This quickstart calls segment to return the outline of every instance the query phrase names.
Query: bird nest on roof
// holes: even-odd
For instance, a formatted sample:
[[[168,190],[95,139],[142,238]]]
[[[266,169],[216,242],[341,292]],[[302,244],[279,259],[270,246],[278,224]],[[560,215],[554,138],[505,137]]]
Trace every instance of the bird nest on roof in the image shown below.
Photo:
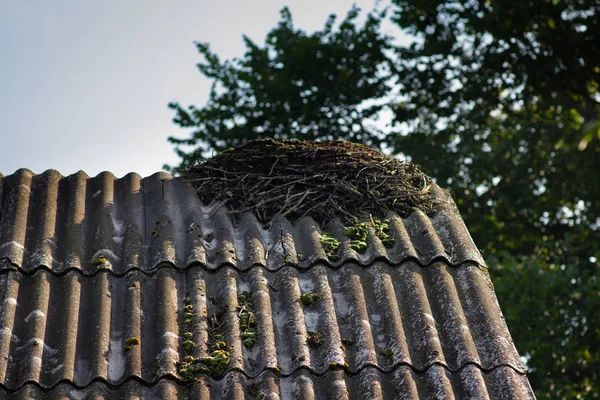
[[[432,209],[431,179],[421,171],[417,165],[383,154],[364,145],[341,141],[308,142],[295,140],[281,141],[270,139],[259,139],[238,147],[226,150],[208,160],[193,166],[183,174],[184,178],[192,183],[204,205],[216,201],[226,204],[234,216],[249,211],[253,212],[263,224],[278,216],[296,219],[308,216],[323,224],[337,217],[348,224],[373,216],[383,217],[389,210],[406,217],[415,207],[429,213]]]

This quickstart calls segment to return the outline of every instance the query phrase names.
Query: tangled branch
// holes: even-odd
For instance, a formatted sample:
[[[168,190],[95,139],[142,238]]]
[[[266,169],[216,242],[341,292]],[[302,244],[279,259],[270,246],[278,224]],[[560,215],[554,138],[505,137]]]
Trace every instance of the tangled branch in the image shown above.
[[[226,203],[234,216],[251,210],[261,222],[265,223],[280,215],[294,219],[310,216],[320,223],[325,223],[337,217],[348,223],[353,223],[366,216],[371,215],[383,217],[387,211],[394,211],[403,216],[409,214],[415,206],[429,213],[432,209],[431,180],[416,165],[386,155],[363,145],[341,141],[308,142],[295,140],[281,141],[270,139],[262,139],[249,142],[239,148],[229,149],[202,163],[196,164],[184,174],[185,179],[191,182],[202,201],[206,204],[216,201]]]

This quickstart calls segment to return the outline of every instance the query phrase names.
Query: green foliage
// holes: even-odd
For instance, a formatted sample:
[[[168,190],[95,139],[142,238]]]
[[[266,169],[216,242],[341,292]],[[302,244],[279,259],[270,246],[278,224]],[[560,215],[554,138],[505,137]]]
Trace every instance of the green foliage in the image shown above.
[[[177,112],[173,122],[191,131],[191,137],[183,139],[170,137],[169,141],[176,145],[176,151],[182,160],[179,171],[204,157],[209,148],[218,151],[243,144],[248,140],[264,137],[280,139],[343,139],[378,146],[383,135],[366,121],[378,115],[386,106],[374,104],[365,105],[365,101],[379,99],[391,90],[389,79],[393,67],[385,51],[392,49],[391,39],[380,32],[381,13],[370,13],[362,25],[357,22],[360,9],[353,7],[339,26],[335,27],[336,17],[331,14],[322,30],[309,34],[295,27],[289,9],[282,9],[279,25],[269,32],[262,47],[245,36],[246,54],[241,58],[223,61],[212,51],[207,43],[197,43],[197,49],[205,60],[197,66],[202,74],[214,82],[207,104],[201,108],[190,106],[186,109],[178,103],[171,103],[170,107]],[[194,146],[190,152],[186,152],[181,146]]]
[[[398,67],[403,97],[396,105],[396,121],[409,127],[410,135],[391,135],[390,140],[396,151],[408,154],[443,186],[449,188],[476,243],[481,246],[490,265],[499,300],[519,351],[526,357],[532,385],[539,398],[572,398],[600,391],[600,317],[593,310],[599,308],[597,248],[593,243],[599,243],[598,219],[600,210],[600,142],[597,131],[600,108],[600,39],[600,12],[597,1],[459,1],[393,0],[398,7],[393,17],[399,26],[418,37],[413,44],[398,51]]]
[[[206,107],[185,109],[173,103],[176,124],[194,131],[188,139],[169,138],[178,148],[183,168],[202,158],[208,149],[219,150],[259,137],[314,139],[347,139],[405,154],[451,192],[474,239],[487,257],[497,294],[518,349],[526,359],[531,381],[538,398],[584,398],[600,391],[600,293],[598,280],[600,195],[600,12],[597,0],[537,1],[437,0],[393,0],[393,22],[416,39],[406,46],[392,47],[390,39],[380,33],[385,14],[372,11],[363,25],[356,24],[358,11],[354,8],[336,30],[331,17],[322,31],[309,34],[295,28],[288,10],[284,9],[279,25],[270,32],[262,48],[246,38],[247,51],[243,58],[222,62],[204,43],[197,46],[205,60],[199,70],[215,83]],[[392,109],[395,123],[384,132],[364,122]],[[340,243],[325,232],[320,239],[327,255],[335,260]],[[356,227],[345,232],[359,250],[366,241],[366,229]],[[188,154],[180,146],[197,146]]]
[[[320,241],[324,251],[327,257],[333,261],[338,260],[340,256],[336,253],[339,250],[340,242],[329,233],[324,231],[320,236]]]
[[[301,301],[303,305],[309,308],[310,308],[317,304],[321,297],[319,294],[310,292],[311,293],[303,293],[301,296]]]
[[[359,252],[366,250],[367,246],[368,228],[372,227],[376,235],[386,247],[391,247],[394,245],[395,241],[394,237],[390,235],[391,231],[389,225],[390,221],[389,219],[381,220],[378,218],[371,218],[371,222],[365,222],[357,223],[344,229],[344,235],[350,238],[351,240],[350,244],[353,249]]]
[[[142,343],[141,342],[140,338],[136,337],[131,337],[124,340],[124,350],[127,352],[131,351],[133,348],[133,346],[138,346]]]
[[[393,362],[393,358],[394,356],[393,352],[389,349],[384,349],[380,351],[380,354],[388,360],[388,362]]]
[[[368,229],[369,223],[358,223],[352,226],[344,228],[344,235],[350,238],[351,240],[350,244],[351,248],[359,252],[364,251],[367,247],[367,243]]]
[[[598,316],[600,282],[597,278],[597,271],[593,268],[582,268],[576,264],[558,266],[536,259],[536,256],[522,258],[518,262],[511,256],[507,254],[489,258],[489,263],[494,269],[494,280],[496,291],[513,337],[526,346],[521,352],[527,359],[530,383],[536,390],[538,398],[587,398],[597,391],[597,372],[600,367],[597,354],[600,320]]]
[[[105,256],[102,255],[97,257],[92,260],[92,263],[94,266],[98,266],[103,264],[107,261]]]
[[[308,330],[310,331],[307,331],[307,343],[310,347],[315,348],[316,348],[320,347],[323,343],[323,339],[321,334],[317,332],[312,331]]]
[[[396,150],[408,154],[443,185],[450,188],[472,233],[476,235],[479,245],[490,251],[506,250],[514,254],[531,254],[542,236],[547,235],[549,240],[560,239],[569,228],[569,223],[595,224],[600,208],[600,180],[591,178],[597,171],[600,141],[589,138],[584,152],[577,148],[584,136],[583,123],[597,121],[600,114],[598,84],[600,77],[599,19],[593,10],[593,1],[563,2],[516,1],[494,2],[441,2],[396,0],[400,10],[394,17],[401,27],[416,34],[420,39],[410,47],[399,50],[400,72],[405,100],[397,104],[397,120],[415,126],[410,135],[393,137]],[[580,206],[583,212],[578,216],[566,217],[562,207],[573,210]]]
[[[229,365],[230,361],[230,353],[223,348],[212,351],[209,356],[200,358],[199,361],[203,364],[207,366],[210,372],[211,376],[215,377],[219,377],[223,375]],[[222,344],[225,342],[221,342],[218,344]]]
[[[188,381],[197,381],[201,374],[209,375],[215,378],[221,377],[227,369],[230,363],[230,353],[227,349],[227,345],[221,324],[218,319],[220,315],[215,314],[208,319],[208,332],[209,338],[208,345],[210,353],[207,357],[196,357],[191,354],[198,345],[193,341],[193,319],[196,315],[195,311],[190,299],[187,295],[184,299],[183,318],[183,330],[182,335],[185,339],[182,343],[183,353],[183,361],[177,362],[178,373],[181,380]]]
[[[250,294],[247,292],[243,292],[238,297],[238,303],[239,311],[238,315],[240,323],[241,338],[242,342],[246,348],[251,349],[257,341],[257,322],[252,303],[250,299]]]

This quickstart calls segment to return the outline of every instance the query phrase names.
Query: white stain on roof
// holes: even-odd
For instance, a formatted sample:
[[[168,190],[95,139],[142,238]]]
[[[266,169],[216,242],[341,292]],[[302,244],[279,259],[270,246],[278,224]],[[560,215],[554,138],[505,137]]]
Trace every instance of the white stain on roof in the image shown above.
[[[179,360],[179,353],[175,350],[169,347],[162,350],[156,357],[156,361],[160,367],[156,373],[158,377],[159,376],[172,373],[176,373],[175,363]],[[171,365],[164,365],[169,364]]]
[[[301,375],[294,378],[291,391],[293,396],[289,397],[286,397],[282,387],[282,392],[283,398],[301,398],[303,393],[303,387],[313,392],[313,386],[314,384],[311,379],[303,375]],[[286,380],[282,380],[283,383]]]
[[[125,370],[125,357],[123,349],[123,345],[122,332],[118,331],[113,331],[110,338],[110,342],[109,351],[107,356],[108,366],[108,377],[109,381],[114,382],[118,381],[124,374]]]
[[[179,357],[179,353],[175,350],[172,348],[168,347],[164,349],[163,349],[157,357],[157,360],[161,361],[159,360],[176,359],[176,361]]]
[[[124,221],[125,220],[120,220],[116,219],[112,214],[111,216],[111,220],[113,225],[113,229],[116,236],[122,236],[125,230]]]
[[[360,339],[357,343],[358,350],[355,354],[355,361],[356,365],[361,366],[367,363],[377,363],[377,357],[371,349],[364,345],[364,340]]]
[[[215,212],[219,207],[223,205],[223,202],[218,202],[214,201],[207,205],[202,205],[201,208],[201,212],[204,219],[210,220]]]
[[[337,314],[343,316],[347,316],[351,314],[351,309],[343,293],[338,292],[334,292],[333,295],[334,300],[337,312]]]
[[[319,327],[319,314],[316,310],[312,310],[308,311],[309,310],[305,309],[304,314],[305,318],[306,326],[308,330],[317,331]]]
[[[83,357],[78,359],[74,366],[74,375],[73,379],[74,383],[83,386],[87,385],[89,380],[89,366],[90,362],[88,358]]]
[[[250,292],[250,288],[247,282],[241,279],[240,278],[237,282],[238,288],[238,293],[245,292]]]
[[[118,261],[121,259],[110,250],[106,249],[102,249],[98,251],[93,255],[92,260],[96,259],[101,256]]]
[[[15,247],[21,250],[24,250],[24,246],[21,244],[15,241],[9,241],[11,242],[7,242],[1,245],[0,244],[0,249],[3,249],[7,247]]]
[[[114,233],[112,238],[115,243],[120,244],[123,242],[123,236],[125,233],[125,221],[118,219],[115,218],[114,215],[111,215],[110,218],[112,222],[113,226],[113,231]]]
[[[20,346],[15,349],[15,352],[17,352],[31,345],[36,345],[44,342],[37,338],[32,338],[22,346]]]
[[[167,338],[173,340],[179,340],[179,336],[175,333],[170,331],[166,331],[163,335],[164,338]]]
[[[291,383],[289,379],[281,379],[280,382],[279,387],[281,395],[284,399],[287,399],[300,398],[299,393],[294,391],[296,384],[295,386],[295,382]]]
[[[244,260],[245,256],[246,240],[242,233],[237,230],[236,229],[233,236],[234,240],[233,244],[236,258],[241,261]]]
[[[24,321],[27,323],[31,318],[44,317],[45,317],[45,313],[40,310],[36,309],[37,310],[34,310],[26,317]]]
[[[285,256],[285,249],[283,245],[283,237],[278,234],[272,234],[270,231],[268,235],[267,252],[266,257],[272,257],[277,255],[281,256]]]
[[[17,300],[15,298],[11,297],[7,297],[3,302],[5,304],[9,304],[15,306],[17,305]]]
[[[28,341],[22,346],[17,347],[15,350],[17,352],[25,348],[33,346],[39,347],[43,347],[43,352],[49,355],[49,356],[53,356],[57,354],[58,350],[46,345],[42,339],[35,337],[33,338],[32,338]]]
[[[381,321],[381,314],[376,313],[372,313],[370,316],[371,320],[374,324],[379,325]]]
[[[298,282],[300,289],[303,293],[311,292],[314,290],[315,284],[309,279],[302,275],[298,278]]]
[[[333,382],[332,386],[337,387],[343,392],[347,391],[346,390],[346,385],[345,381],[340,379]]]
[[[365,253],[357,252],[355,252],[357,256],[357,258],[361,264],[368,264],[372,256],[371,252],[367,251],[363,252]]]
[[[54,248],[58,247],[57,246],[53,239],[52,238],[48,238],[43,240],[43,243],[48,244]]]
[[[32,356],[30,359],[30,363],[41,367],[42,363],[42,359],[40,357],[36,356]]]
[[[74,389],[74,388],[69,391],[69,395],[72,400],[85,400],[86,397],[88,393],[88,391],[84,389]]]
[[[29,262],[34,265],[44,265],[50,267],[54,265],[60,266],[63,264],[57,260],[49,253],[43,249],[39,249],[30,257]]]
[[[49,372],[52,374],[54,374],[58,372],[64,368],[64,364],[60,364],[54,368]]]
[[[10,328],[6,327],[1,329],[0,330],[0,337],[8,336],[9,340],[14,343],[18,343],[20,340],[16,335],[12,334],[12,330]]]

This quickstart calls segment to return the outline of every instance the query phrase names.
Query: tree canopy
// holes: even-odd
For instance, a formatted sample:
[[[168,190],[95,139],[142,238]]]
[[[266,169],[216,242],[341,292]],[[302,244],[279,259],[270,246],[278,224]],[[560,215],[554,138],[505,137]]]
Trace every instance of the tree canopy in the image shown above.
[[[208,149],[221,150],[242,144],[249,139],[267,137],[278,139],[343,139],[378,147],[382,144],[383,134],[365,122],[376,116],[387,104],[364,103],[382,98],[392,89],[389,80],[393,66],[385,52],[392,48],[391,38],[381,33],[380,25],[385,13],[371,12],[362,24],[357,23],[359,8],[352,8],[338,26],[334,27],[337,18],[331,14],[322,30],[309,34],[295,27],[289,9],[283,8],[279,25],[268,33],[264,45],[260,46],[247,37],[243,37],[247,50],[243,57],[223,61],[212,51],[207,43],[197,43],[197,48],[205,61],[198,64],[199,71],[213,81],[209,99],[205,107],[190,106],[186,108],[175,102],[169,105],[177,113],[174,122],[184,128],[192,128],[191,138],[183,139],[170,137],[169,141],[176,145],[191,145],[196,147],[190,152],[176,149],[183,162],[178,168],[184,168],[203,158]]]
[[[528,359],[529,377],[539,397],[552,398],[586,396],[600,389],[597,383],[600,366],[600,318],[595,310],[600,304],[598,275],[599,243],[600,180],[597,175],[600,164],[600,93],[600,4],[595,1],[550,2],[546,1],[448,1],[442,2],[399,0],[393,18],[397,25],[419,38],[412,46],[398,49],[399,73],[403,97],[397,104],[396,121],[411,126],[409,134],[392,136],[395,150],[408,154],[443,185],[449,187],[477,244],[482,247],[491,267],[499,299],[519,350]]]
[[[187,139],[169,138],[177,146],[194,146],[190,153],[177,148],[183,169],[202,159],[208,149],[220,150],[258,137],[351,140],[410,157],[443,186],[449,188],[476,243],[480,246],[488,262],[500,302],[517,347],[527,361],[530,380],[539,398],[581,398],[600,391],[600,284],[598,277],[600,254],[600,178],[600,3],[594,0],[492,2],[488,0],[394,0],[387,12],[372,10],[360,24],[359,9],[353,8],[339,25],[331,15],[322,30],[309,34],[294,27],[290,10],[283,9],[280,23],[268,34],[263,47],[244,37],[247,51],[241,59],[221,61],[206,44],[197,44],[204,61],[199,70],[214,83],[205,107],[170,105],[175,111],[174,122],[192,132]],[[381,24],[391,22],[415,39],[400,46],[382,32]],[[385,115],[393,115],[392,126],[384,127],[375,120]]]

